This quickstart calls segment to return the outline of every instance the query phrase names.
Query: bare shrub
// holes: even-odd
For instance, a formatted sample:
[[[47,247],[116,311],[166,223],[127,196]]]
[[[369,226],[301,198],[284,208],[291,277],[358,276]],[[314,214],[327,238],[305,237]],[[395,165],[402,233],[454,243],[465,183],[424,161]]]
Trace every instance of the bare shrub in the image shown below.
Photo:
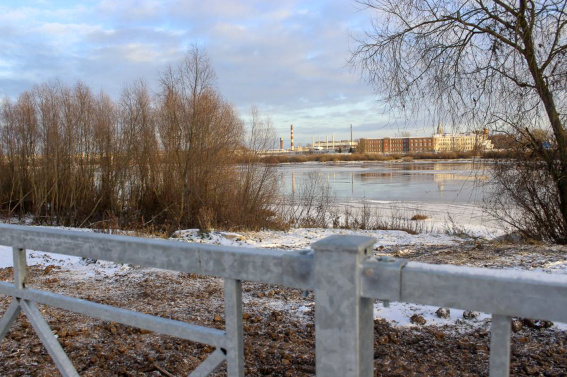
[[[485,208],[489,213],[502,221],[521,234],[524,238],[545,241],[550,241],[567,244],[567,226],[562,213],[562,209],[556,183],[557,177],[551,174],[549,169],[544,166],[548,163],[530,154],[520,150],[512,161],[508,160],[499,160],[493,167],[493,179],[498,182],[494,192],[486,201]]]
[[[310,171],[304,179],[300,181],[298,189],[291,197],[283,199],[283,203],[280,203],[279,210],[286,222],[294,226],[301,227],[326,227],[333,222],[334,212],[335,195],[330,185],[321,173],[316,171]]]
[[[429,218],[427,215],[421,214],[416,214],[412,216],[411,219],[413,221],[425,220]]]
[[[152,97],[144,81],[139,81],[125,87],[117,104],[103,93],[96,97],[81,81],[71,88],[56,82],[46,83],[21,94],[16,101],[3,100],[0,109],[0,206],[3,215],[23,219],[30,214],[34,222],[112,229],[116,227],[141,228],[145,227],[170,232],[181,227],[200,226],[207,228],[256,228],[283,223],[273,209],[277,188],[273,167],[258,163],[258,152],[271,137],[269,120],[263,121],[256,114],[248,140],[245,140],[244,125],[233,106],[226,102],[215,88],[215,75],[207,55],[194,47],[180,64],[168,68],[160,77],[161,86],[158,94]]]
[[[303,155],[290,155],[289,158],[288,162],[293,163],[298,163],[307,162],[308,160],[307,156]]]
[[[121,147],[121,163],[123,164],[122,175],[121,204],[129,206],[121,208],[132,213],[136,213],[140,216],[150,216],[160,209],[160,204],[154,190],[158,187],[158,148],[156,119],[152,101],[146,84],[141,80],[132,85],[125,87],[122,93],[119,103],[119,143]]]
[[[197,220],[197,224],[199,225],[199,229],[203,231],[207,232],[214,229],[213,225],[215,222],[215,211],[211,208],[206,207],[202,207],[198,209]]]
[[[298,163],[312,161],[323,162],[358,161],[388,161],[401,158],[400,155],[365,154],[361,153],[349,153],[327,154],[308,154],[294,155],[283,154],[281,155],[269,155],[261,157],[262,161],[268,163]]]
[[[231,107],[226,103],[214,89],[215,74],[206,55],[197,48],[193,48],[181,63],[174,67],[170,67],[161,75],[161,89],[158,106],[158,126],[164,157],[165,170],[162,180],[167,183],[158,194],[168,211],[164,214],[175,229],[195,222],[201,208],[216,208],[214,225],[226,223],[227,219],[222,207],[232,186],[227,181],[234,179],[235,173],[233,169],[232,158],[235,154],[235,146],[240,144],[243,129],[242,124]]]
[[[432,226],[428,227],[425,223],[421,222],[412,221],[406,213],[396,208],[391,208],[387,211],[383,211],[378,207],[372,205],[364,200],[362,207],[354,206],[344,206],[342,212],[342,219],[338,219],[332,224],[337,228],[353,229],[372,230],[395,230],[404,231],[410,234],[416,234],[432,231]]]
[[[413,235],[421,233],[430,232],[431,230],[424,226],[422,222],[414,222],[404,217],[396,216],[392,215],[390,218],[384,217],[377,219],[372,229],[381,230],[396,230],[403,231],[409,234],[413,234]]]
[[[260,152],[274,148],[276,139],[276,135],[269,117],[262,118],[257,108],[253,107],[251,111],[251,120],[245,144],[241,151],[239,158],[240,167],[238,177],[237,197],[234,203],[240,207],[233,212],[241,218],[237,222],[254,229],[267,228],[279,228],[286,227],[274,210],[275,200],[279,193],[279,188],[278,184],[279,176],[274,166],[261,160]]]
[[[465,227],[457,223],[450,214],[447,214],[447,220],[444,226],[444,231],[447,235],[463,238],[475,238]]]

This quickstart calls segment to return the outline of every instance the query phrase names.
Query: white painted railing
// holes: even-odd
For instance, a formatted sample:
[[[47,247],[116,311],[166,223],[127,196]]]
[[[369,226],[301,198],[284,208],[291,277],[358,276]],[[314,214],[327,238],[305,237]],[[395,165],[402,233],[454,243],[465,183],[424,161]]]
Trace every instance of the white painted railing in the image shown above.
[[[424,264],[389,258],[377,259],[372,256],[373,238],[357,236],[331,236],[312,245],[313,251],[293,252],[216,246],[32,227],[0,225],[0,245],[13,247],[14,269],[14,283],[0,282],[0,294],[12,296],[13,300],[0,321],[0,340],[4,337],[20,312],[24,312],[64,376],[78,376],[77,372],[36,307],[37,303],[214,346],[216,350],[189,376],[208,376],[226,360],[229,376],[244,376],[241,281],[246,280],[280,285],[315,291],[316,372],[320,377],[373,376],[373,303],[376,299],[451,307],[493,313],[490,364],[490,377],[508,376],[510,353],[510,316],[519,316],[567,322],[567,277],[525,272],[512,272],[484,269]],[[225,331],[175,321],[26,287],[26,249],[36,250],[225,278]]]

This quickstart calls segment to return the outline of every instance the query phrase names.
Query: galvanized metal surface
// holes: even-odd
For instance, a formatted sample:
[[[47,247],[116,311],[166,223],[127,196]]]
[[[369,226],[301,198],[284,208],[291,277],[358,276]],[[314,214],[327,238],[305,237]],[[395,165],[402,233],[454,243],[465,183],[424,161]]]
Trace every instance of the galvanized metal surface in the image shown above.
[[[380,259],[370,258],[365,261],[362,266],[362,276],[361,283],[363,292],[371,292],[378,287],[380,293],[380,297],[372,296],[381,300],[394,301],[400,301],[402,296],[402,269],[407,264],[407,260],[403,259],[397,259],[386,257]],[[376,269],[376,263],[379,263],[379,269]]]
[[[510,357],[511,335],[511,317],[499,315],[493,315],[491,325],[490,356],[489,373],[490,377],[508,377],[510,368]]]
[[[200,326],[177,321],[101,304],[44,291],[32,289],[17,290],[13,284],[4,282],[0,282],[0,293],[23,299],[96,318],[132,326],[162,334],[168,335],[220,347],[226,347],[227,343],[224,331]]]
[[[65,377],[78,377],[79,375],[76,371],[72,363],[63,349],[47,323],[43,318],[34,303],[26,300],[20,300],[20,306],[37,334],[61,373]]]
[[[4,338],[8,331],[10,327],[14,322],[17,318],[21,310],[18,299],[14,298],[6,311],[3,316],[0,320],[0,342]]]
[[[217,349],[192,372],[188,377],[204,377],[208,376],[217,370],[220,366],[225,360],[225,354],[219,349]]]
[[[242,285],[240,280],[229,279],[225,279],[224,283],[225,297],[225,322],[227,338],[227,345],[221,350],[226,352],[227,366],[227,371],[229,376],[240,377],[244,377],[244,351],[243,328],[242,305]]]
[[[15,283],[0,282],[0,293],[15,297],[0,321],[0,341],[23,309],[64,376],[77,376],[76,372],[34,304],[39,303],[95,317],[199,342],[215,345],[216,349],[190,376],[208,376],[226,360],[229,376],[242,377],[244,372],[241,279],[315,290],[316,366],[318,376],[364,377],[373,375],[373,302],[374,298],[475,310],[493,314],[490,365],[490,376],[507,376],[509,372],[510,340],[510,316],[518,316],[567,322],[567,276],[552,276],[540,273],[496,270],[426,264],[388,258],[379,261],[372,257],[373,237],[333,236],[313,244],[314,252],[292,252],[277,250],[246,249],[87,233],[62,230],[0,224],[0,245],[13,246]],[[25,249],[31,249],[213,276],[225,277],[225,308],[226,332],[157,317],[43,291],[26,288]]]
[[[373,300],[361,297],[360,266],[363,259],[370,257],[375,238],[355,236],[348,237],[332,236],[312,244],[315,256],[315,305],[316,371],[318,375],[329,377],[359,376],[369,377],[373,375]]]
[[[504,315],[543,319],[562,322],[567,322],[567,276],[523,271],[516,271],[441,265],[435,265],[413,262],[408,262],[401,270],[401,296],[397,301],[464,309]],[[391,294],[391,289],[389,284],[379,285],[373,283],[378,275],[390,273],[390,264],[377,261],[368,261],[363,264],[364,271],[372,270],[374,274],[362,274],[363,288],[362,295],[366,297],[382,298]]]
[[[13,258],[14,288],[20,289],[24,289],[27,273],[26,262],[26,251],[22,249],[14,248],[12,250]],[[17,318],[21,310],[20,301],[17,297],[9,292],[0,292],[14,297],[14,298],[6,312],[0,320],[0,341],[4,338],[10,327]]]
[[[17,288],[24,289],[27,277],[27,267],[26,250],[14,247],[12,253],[13,251],[13,262],[14,270],[13,268],[14,276],[14,281]]]
[[[149,267],[241,280],[264,282],[304,289],[312,289],[312,255],[290,256],[298,253],[280,250],[268,250],[208,245],[165,240],[101,234],[35,227],[0,224],[0,245],[11,246],[18,248],[37,250],[81,257],[111,261]]]

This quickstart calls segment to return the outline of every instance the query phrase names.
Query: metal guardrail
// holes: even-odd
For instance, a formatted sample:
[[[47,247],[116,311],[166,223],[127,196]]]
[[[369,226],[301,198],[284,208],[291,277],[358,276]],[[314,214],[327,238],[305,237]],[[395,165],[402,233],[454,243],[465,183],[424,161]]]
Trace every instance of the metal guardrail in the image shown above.
[[[208,376],[226,360],[228,376],[242,377],[244,372],[241,280],[283,285],[315,292],[316,372],[321,377],[368,377],[373,375],[373,304],[376,299],[451,307],[493,313],[491,333],[490,362],[490,377],[509,376],[511,315],[567,322],[567,276],[426,264],[388,258],[378,260],[371,255],[375,238],[356,236],[332,236],[312,244],[313,252],[298,252],[252,249],[184,243],[173,241],[106,235],[63,230],[0,224],[0,245],[13,246],[14,270],[14,283],[0,282],[0,294],[12,296],[13,300],[0,321],[0,341],[22,310],[25,314],[58,367],[63,376],[79,376],[34,304],[39,303],[82,314],[214,346],[216,350],[189,376]],[[222,277],[225,281],[225,331],[162,318],[26,287],[26,249],[36,250],[184,272]]]

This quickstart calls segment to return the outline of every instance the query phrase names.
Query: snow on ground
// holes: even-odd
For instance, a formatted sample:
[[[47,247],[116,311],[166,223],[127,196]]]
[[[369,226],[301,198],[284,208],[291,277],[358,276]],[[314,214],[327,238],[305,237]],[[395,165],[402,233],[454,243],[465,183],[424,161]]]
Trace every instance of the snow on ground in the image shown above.
[[[368,230],[332,229],[312,228],[300,228],[289,231],[268,231],[248,232],[240,234],[221,232],[200,233],[197,229],[182,230],[175,233],[173,238],[189,242],[195,242],[228,246],[235,246],[259,248],[272,248],[298,250],[309,248],[312,243],[332,235],[361,235],[373,237],[377,239],[375,247],[395,245],[449,245],[462,242],[462,238],[441,233],[424,233],[412,235],[402,231]]]
[[[417,326],[411,323],[410,318],[415,314],[420,315],[426,320],[428,325],[437,325],[439,326],[457,324],[457,331],[468,330],[475,327],[486,326],[491,317],[489,314],[479,313],[477,318],[466,320],[462,319],[464,310],[451,308],[450,311],[450,317],[446,319],[439,317],[435,314],[438,308],[433,306],[411,304],[411,303],[390,302],[387,308],[383,302],[377,302],[374,306],[374,312],[375,318],[382,318],[397,326]]]
[[[406,201],[388,201],[367,199],[363,200],[353,199],[340,202],[337,206],[339,215],[341,208],[347,208],[352,211],[360,211],[365,205],[371,216],[380,218],[387,223],[400,221],[412,224],[410,220],[415,214],[427,215],[428,219],[420,224],[424,230],[430,233],[442,233],[464,231],[468,234],[475,237],[493,238],[505,234],[508,230],[503,228],[502,223],[486,213],[481,204],[473,203],[448,202],[443,204],[437,203]]]
[[[113,262],[100,260],[96,261],[73,256],[30,250],[28,250],[27,257],[27,265],[32,266],[38,265],[45,266],[58,266],[69,270],[73,275],[85,277],[108,277],[112,276],[119,271],[127,271],[131,266],[119,264]],[[0,246],[0,268],[12,267],[13,263],[12,248]]]
[[[312,243],[331,235],[362,235],[374,237],[378,240],[373,248],[378,251],[385,247],[400,245],[406,246],[433,245],[456,245],[463,242],[463,238],[440,232],[435,232],[412,235],[402,231],[326,229],[314,229],[302,228],[289,231],[265,231],[237,233],[215,231],[207,233],[202,233],[196,229],[180,230],[171,238],[183,242],[195,242],[218,245],[247,247],[252,248],[275,248],[293,251],[309,248]],[[374,306],[375,317],[385,319],[395,326],[417,326],[410,322],[410,317],[415,314],[421,315],[427,321],[427,325],[452,326],[455,331],[465,331],[473,328],[488,327],[490,316],[482,313],[475,319],[463,319],[463,310],[451,309],[450,319],[441,319],[434,312],[439,308],[408,303],[391,302],[388,307],[379,301]],[[111,277],[118,273],[126,273],[132,267],[111,262],[89,260],[81,258],[37,251],[28,251],[28,265],[59,266],[69,271],[75,279],[88,278],[102,278]],[[562,260],[546,261],[539,261],[532,255],[535,270],[550,273],[567,273],[567,257]],[[308,312],[312,310],[312,306],[293,303],[267,301],[267,305],[276,309],[290,311],[300,318]],[[0,246],[0,268],[12,266],[12,248]],[[466,233],[490,239],[501,233],[497,229],[472,226],[478,231]],[[559,330],[567,330],[567,324],[555,324]],[[525,256],[518,256],[518,261],[523,257],[525,263]],[[513,270],[521,267],[512,267]]]

